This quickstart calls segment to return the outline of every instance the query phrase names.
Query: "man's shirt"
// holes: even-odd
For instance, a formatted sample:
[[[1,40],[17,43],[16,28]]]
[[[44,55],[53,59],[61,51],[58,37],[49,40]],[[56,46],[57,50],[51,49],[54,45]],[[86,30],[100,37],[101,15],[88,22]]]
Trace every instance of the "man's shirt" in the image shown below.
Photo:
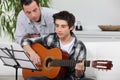
[[[23,37],[28,34],[36,34],[45,35],[51,33],[55,32],[54,31],[54,26],[53,17],[52,17],[54,13],[55,13],[58,11],[50,8],[41,7],[41,21],[37,23],[38,22],[32,22],[25,14],[23,10],[20,12],[17,18],[16,30],[14,35],[15,39],[16,42],[19,43],[20,43]]]

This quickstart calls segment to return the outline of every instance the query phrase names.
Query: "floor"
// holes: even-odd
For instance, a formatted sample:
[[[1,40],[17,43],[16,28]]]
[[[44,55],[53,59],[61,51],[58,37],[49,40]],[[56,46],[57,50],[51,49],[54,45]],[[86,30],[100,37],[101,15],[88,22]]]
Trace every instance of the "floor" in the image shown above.
[[[15,76],[0,76],[0,80],[16,80],[16,78]],[[18,78],[17,76],[17,80],[24,80],[20,75]]]

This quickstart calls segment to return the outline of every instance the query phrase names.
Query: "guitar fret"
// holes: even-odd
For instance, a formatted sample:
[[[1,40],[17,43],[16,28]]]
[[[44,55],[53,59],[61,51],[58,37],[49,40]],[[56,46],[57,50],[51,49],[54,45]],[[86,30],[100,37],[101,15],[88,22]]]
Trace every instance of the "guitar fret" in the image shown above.
[[[51,66],[55,66],[68,67],[74,67],[76,63],[74,60],[53,60]],[[90,61],[85,61],[85,65],[86,67],[90,67]]]
[[[86,67],[90,67],[90,61],[85,61],[85,65]]]
[[[53,60],[51,66],[56,66],[67,67],[71,67],[75,66],[76,62],[72,60]]]

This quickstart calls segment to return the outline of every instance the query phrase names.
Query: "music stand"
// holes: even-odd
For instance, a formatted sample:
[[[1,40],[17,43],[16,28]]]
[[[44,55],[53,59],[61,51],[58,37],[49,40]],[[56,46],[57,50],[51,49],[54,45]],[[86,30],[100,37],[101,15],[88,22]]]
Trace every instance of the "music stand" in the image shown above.
[[[33,64],[33,63],[25,53],[23,49],[22,50],[21,46],[15,43],[0,43],[0,59],[1,59],[5,66],[9,66],[15,68],[16,70],[16,75],[15,79],[18,80],[18,68],[29,69],[34,71],[35,70],[41,70],[37,68],[36,65]]]

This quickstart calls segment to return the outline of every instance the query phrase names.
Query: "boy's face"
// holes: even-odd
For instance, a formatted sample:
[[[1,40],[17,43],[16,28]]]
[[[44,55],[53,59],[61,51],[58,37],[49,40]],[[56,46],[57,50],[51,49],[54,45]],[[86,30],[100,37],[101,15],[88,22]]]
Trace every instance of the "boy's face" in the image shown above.
[[[73,26],[71,27],[69,27],[67,21],[59,19],[56,19],[55,22],[55,31],[60,39],[64,38],[70,35],[70,31],[73,30]]]
[[[40,14],[41,16],[40,9],[40,5],[39,7],[35,1],[34,0],[31,4],[27,5],[23,5],[23,9],[27,17],[34,22],[38,22],[40,19]]]

